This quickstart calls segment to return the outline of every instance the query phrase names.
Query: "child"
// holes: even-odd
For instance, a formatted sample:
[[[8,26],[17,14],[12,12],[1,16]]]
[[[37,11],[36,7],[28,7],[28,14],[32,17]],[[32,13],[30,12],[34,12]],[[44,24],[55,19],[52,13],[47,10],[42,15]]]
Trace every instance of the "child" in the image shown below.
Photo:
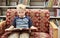
[[[14,25],[10,26],[11,27],[7,29],[4,31],[14,29],[14,27],[20,29],[20,30],[25,29],[27,29],[31,27],[31,25],[33,30],[34,29],[36,28],[34,27],[32,25],[32,22],[29,17],[25,15],[25,11],[26,7],[25,5],[19,4],[17,7],[18,12],[18,16],[14,18],[13,24]],[[11,34],[8,38],[18,38],[19,37],[19,33],[15,33]]]
[[[25,15],[25,12],[26,6],[21,4],[20,5],[19,4],[17,8],[18,12],[18,16],[16,17],[15,18],[13,23],[14,27],[22,29],[26,29],[31,27],[32,23],[29,17]]]
[[[17,6],[18,16],[14,18],[13,24],[12,25],[14,26],[9,26],[11,27],[5,30],[13,29],[14,27],[20,29],[26,29],[31,27],[32,26],[32,22],[29,17],[25,15],[25,12],[26,6],[22,4],[20,4]]]

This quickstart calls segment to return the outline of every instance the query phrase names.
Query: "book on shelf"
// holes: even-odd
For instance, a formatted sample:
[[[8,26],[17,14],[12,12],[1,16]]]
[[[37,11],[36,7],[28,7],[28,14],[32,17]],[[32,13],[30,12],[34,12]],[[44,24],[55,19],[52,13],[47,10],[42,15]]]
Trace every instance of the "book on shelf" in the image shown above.
[[[59,26],[59,22],[56,18],[56,20],[55,24],[58,26]]]
[[[53,2],[53,6],[58,6],[58,0],[54,0]]]
[[[0,15],[4,16],[6,15],[6,13],[7,9],[5,8],[6,9],[2,9],[2,14]]]
[[[50,13],[50,16],[55,16],[53,17],[57,16],[57,10],[55,9],[49,9]]]
[[[47,8],[48,7],[58,6],[59,2],[58,4],[58,0],[49,0],[47,4]]]
[[[2,10],[0,8],[0,15],[1,17]]]
[[[6,6],[9,6],[10,4],[10,0],[6,0]]]
[[[22,4],[27,5],[29,6],[30,4],[30,0],[19,0],[18,4]]]
[[[60,19],[50,19],[51,22],[55,22],[54,23],[58,28],[60,25]]]
[[[60,18],[59,20],[57,19],[51,19],[50,22],[53,22],[58,28],[60,25]]]
[[[57,9],[57,17],[60,17],[60,9]]]
[[[11,0],[10,2],[10,6],[16,6],[18,4],[18,0]]]
[[[17,4],[17,2],[10,2],[10,6],[16,6]]]
[[[60,25],[60,18],[58,21],[59,27]]]
[[[58,0],[58,6],[60,6],[60,0]]]
[[[1,5],[2,6],[6,6],[6,2],[2,2]]]
[[[48,7],[52,7],[53,5],[53,1],[55,0],[49,0],[47,6]]]
[[[50,19],[50,21],[55,23],[57,21],[54,19]]]
[[[16,6],[18,2],[18,0],[7,0],[6,2],[7,6]]]
[[[45,2],[31,2],[30,5],[33,6],[45,6]]]

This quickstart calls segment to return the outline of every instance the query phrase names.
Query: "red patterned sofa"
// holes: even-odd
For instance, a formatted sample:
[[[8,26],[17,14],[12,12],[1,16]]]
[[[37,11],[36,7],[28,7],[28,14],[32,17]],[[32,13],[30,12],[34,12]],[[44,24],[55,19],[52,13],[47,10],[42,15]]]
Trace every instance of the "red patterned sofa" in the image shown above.
[[[40,38],[40,34],[42,32],[46,33],[46,36],[49,36],[45,38],[53,38],[53,36],[51,36],[52,33],[50,32],[51,29],[50,29],[50,22],[49,22],[49,19],[50,19],[50,14],[48,10],[45,10],[45,9],[43,10],[42,9],[26,9],[26,15],[30,17],[33,23],[33,26],[37,27],[38,29],[36,31],[33,31],[31,32],[30,38]],[[6,29],[6,28],[10,27],[11,24],[11,25],[13,20],[15,20],[13,19],[14,17],[17,16],[17,10],[16,9],[9,9],[7,10],[7,14],[6,14],[6,21],[5,21],[5,25],[1,25],[4,26],[4,29]],[[5,33],[3,32],[3,33]],[[3,35],[4,35],[4,34]]]

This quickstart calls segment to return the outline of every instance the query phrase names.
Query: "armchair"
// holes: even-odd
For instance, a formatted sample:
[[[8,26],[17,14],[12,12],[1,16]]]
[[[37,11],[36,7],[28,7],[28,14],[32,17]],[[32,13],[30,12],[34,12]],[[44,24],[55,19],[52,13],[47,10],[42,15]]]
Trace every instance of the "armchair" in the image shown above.
[[[44,9],[45,10],[37,9],[26,9],[26,15],[30,17],[33,23],[33,27],[34,26],[38,28],[36,31],[32,30],[30,34],[30,38],[40,38],[40,36],[43,32],[46,36],[46,38],[58,38],[56,37],[58,36],[54,37],[55,35],[56,34],[53,35],[51,31],[52,31],[51,28],[52,27],[53,27],[49,20],[50,18],[49,19],[50,16],[49,11]],[[15,16],[17,16],[17,10],[15,9],[9,9],[7,10],[6,19],[5,23],[7,23],[3,26],[6,28],[10,27],[12,23],[12,21],[13,21]],[[52,28],[53,30],[55,29],[53,28]],[[4,35],[5,34],[1,35],[4,36]],[[54,32],[55,32],[55,31],[54,30]]]

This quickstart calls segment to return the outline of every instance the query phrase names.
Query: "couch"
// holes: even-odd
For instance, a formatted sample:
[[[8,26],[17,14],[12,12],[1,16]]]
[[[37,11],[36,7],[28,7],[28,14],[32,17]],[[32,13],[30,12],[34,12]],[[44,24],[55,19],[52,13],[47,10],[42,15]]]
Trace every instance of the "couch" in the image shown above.
[[[33,27],[34,26],[38,29],[36,30],[32,30],[30,34],[30,38],[40,38],[40,33],[42,33],[40,32],[45,33],[46,37],[47,38],[58,38],[58,30],[56,26],[57,25],[52,25],[55,24],[49,21],[50,19],[50,12],[48,10],[44,9],[26,9],[26,15],[30,17],[33,23]],[[0,36],[1,36],[5,38],[7,37],[4,37],[5,36],[9,37],[7,35],[9,34],[10,36],[11,32],[5,32],[5,29],[10,27],[13,21],[15,16],[18,16],[17,11],[17,9],[8,9],[6,15],[6,20],[0,23],[0,27],[2,27],[0,29],[1,33],[0,31]]]

